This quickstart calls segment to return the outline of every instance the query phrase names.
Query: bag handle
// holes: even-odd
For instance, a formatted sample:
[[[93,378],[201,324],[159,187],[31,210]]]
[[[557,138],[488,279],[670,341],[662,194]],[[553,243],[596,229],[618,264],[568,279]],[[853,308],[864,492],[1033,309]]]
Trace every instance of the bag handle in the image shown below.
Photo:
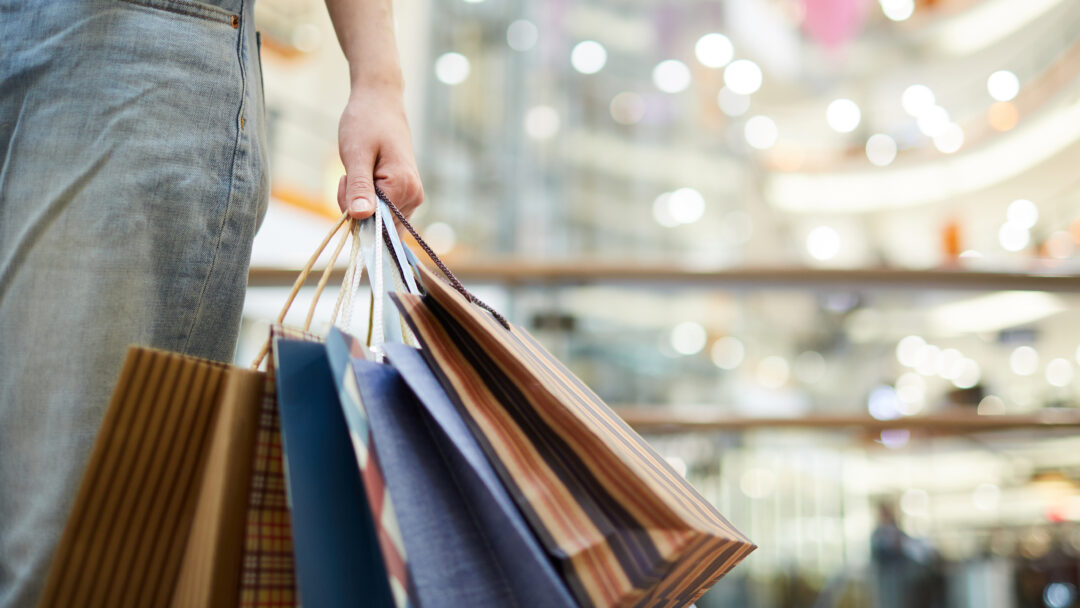
[[[281,324],[317,261],[333,238],[347,222],[349,227],[343,234],[322,273],[305,319],[304,330],[309,330],[318,302],[338,258],[350,234],[355,238],[344,282],[333,312],[332,323],[336,322],[339,310],[344,304],[346,324],[351,320],[351,294],[358,289],[364,266],[358,258],[364,248],[360,235],[367,222],[374,224],[374,235],[381,235],[394,266],[405,282],[405,289],[410,293],[419,294],[420,290],[413,275],[420,263],[410,249],[402,244],[393,223],[394,217],[407,230],[450,283],[452,287],[470,302],[489,312],[506,329],[510,330],[510,324],[500,313],[468,291],[382,190],[375,186],[378,202],[376,212],[371,218],[359,222],[350,218],[347,212],[343,213],[307,261],[293,285],[275,322]],[[382,246],[375,244],[371,253],[373,305],[369,317],[369,342],[382,343],[383,326],[381,318],[383,297]],[[257,369],[269,352],[271,338],[268,337],[250,368]],[[378,318],[373,330],[372,321]]]
[[[346,329],[351,326],[351,299],[358,290],[360,276],[353,273],[358,269],[362,272],[365,265],[370,269],[378,268],[374,262],[374,249],[370,246],[361,246],[364,240],[374,241],[378,228],[374,229],[368,239],[361,239],[362,233],[367,232],[370,226],[368,222],[375,223],[375,217],[353,224],[350,229],[353,236],[353,246],[350,256],[350,263],[330,321],[332,325],[336,324],[340,308],[345,305],[345,312],[343,322]],[[408,248],[403,246],[397,233],[393,226],[393,218],[384,202],[377,202],[382,221],[382,239],[391,258],[396,273],[393,277],[396,291],[405,291],[419,296],[420,292],[412,271],[415,259]],[[366,264],[358,264],[358,258],[362,252]]]
[[[353,245],[345,277],[331,317],[331,324],[335,324],[341,307],[345,306],[344,323],[351,326],[352,296],[358,289],[365,265],[359,262],[359,254],[363,248],[361,234],[365,225],[385,223],[379,220],[390,217],[385,205],[380,204],[382,215],[377,218],[373,217],[360,221],[348,217],[344,212],[306,263],[295,281],[283,307],[276,319],[276,323],[282,323],[302,286],[306,281],[315,264],[334,236],[343,226],[347,226],[331,255],[321,275],[307,313],[303,327],[304,331],[309,331],[319,301],[342,250],[352,234]],[[395,230],[382,225],[381,230],[393,263],[406,282],[405,288],[411,293],[418,294],[419,290],[411,271],[413,261],[403,253],[409,250],[403,246]],[[251,367],[257,369],[269,351],[270,340],[269,336]],[[373,285],[373,290],[381,290],[382,278],[381,264],[373,266],[379,271],[371,273],[380,286]],[[369,316],[369,343],[372,339],[372,320]],[[381,258],[382,247],[375,246],[376,256]],[[382,334],[382,324],[380,320],[377,331]],[[373,338],[378,342],[382,342],[382,337],[377,335]]]
[[[399,209],[394,205],[380,188],[376,186],[375,191],[379,199],[384,202],[397,219],[410,234],[448,280],[453,288],[470,302],[475,304],[487,311],[506,329],[510,330],[510,324],[502,315],[468,291],[458,279],[411,225]],[[418,262],[414,257],[406,256],[411,266],[418,266]]]
[[[318,259],[324,251],[329,243],[349,218],[348,213],[343,213],[333,227],[325,237],[302,268],[287,297],[285,303],[276,319],[276,323],[281,324],[293,303],[302,286],[306,281]],[[332,254],[329,262],[324,270],[306,318],[305,331],[309,328],[319,298],[332,270],[337,258],[347,239],[349,231],[345,231],[345,237],[340,242]],[[256,358],[251,365],[251,369],[257,369],[268,354],[270,347],[270,337],[268,337]]]

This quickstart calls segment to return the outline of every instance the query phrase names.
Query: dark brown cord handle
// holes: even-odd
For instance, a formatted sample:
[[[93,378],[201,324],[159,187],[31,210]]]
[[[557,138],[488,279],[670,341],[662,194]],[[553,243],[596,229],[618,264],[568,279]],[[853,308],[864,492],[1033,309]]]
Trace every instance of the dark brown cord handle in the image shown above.
[[[509,330],[511,326],[504,317],[490,306],[477,298],[471,293],[464,286],[442,261],[438,256],[411,225],[398,208],[394,205],[380,188],[376,186],[375,191],[380,200],[386,204],[391,211],[434,263],[449,281],[452,287],[469,301],[489,312],[503,327]],[[384,238],[388,239],[388,234],[384,234]]]

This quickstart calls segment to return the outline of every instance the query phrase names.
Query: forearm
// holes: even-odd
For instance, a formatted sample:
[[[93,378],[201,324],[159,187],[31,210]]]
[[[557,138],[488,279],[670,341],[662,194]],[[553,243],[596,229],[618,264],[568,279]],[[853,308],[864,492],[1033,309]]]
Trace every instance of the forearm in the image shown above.
[[[403,79],[394,34],[392,0],[325,0],[341,46],[349,64],[350,76],[352,90],[377,88],[400,92],[403,88]]]

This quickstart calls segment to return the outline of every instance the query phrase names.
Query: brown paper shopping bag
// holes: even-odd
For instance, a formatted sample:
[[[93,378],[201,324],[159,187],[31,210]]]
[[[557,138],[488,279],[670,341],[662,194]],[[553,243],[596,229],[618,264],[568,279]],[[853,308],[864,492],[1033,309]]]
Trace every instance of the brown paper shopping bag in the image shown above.
[[[175,606],[180,607],[288,606],[297,604],[291,524],[286,500],[280,429],[271,356],[265,372],[255,370],[274,341],[270,340],[251,370],[174,353],[136,346],[130,348],[54,558],[39,605],[45,607]],[[315,340],[307,331],[315,306],[348,233],[335,250],[322,277],[303,330],[284,329],[280,323],[318,257],[348,218],[344,214],[301,272],[270,334],[295,339]]]
[[[181,572],[191,592],[179,605],[220,605],[212,597],[237,589],[256,419],[262,393],[263,373],[153,349],[131,347],[54,559],[40,606],[163,606],[171,603]]]
[[[393,297],[423,348],[421,352],[450,397],[454,401],[510,493],[582,606],[689,606],[756,547],[730,523],[654,449],[527,332],[483,308],[451,277],[453,288],[425,267],[418,267],[427,295],[397,294]]]

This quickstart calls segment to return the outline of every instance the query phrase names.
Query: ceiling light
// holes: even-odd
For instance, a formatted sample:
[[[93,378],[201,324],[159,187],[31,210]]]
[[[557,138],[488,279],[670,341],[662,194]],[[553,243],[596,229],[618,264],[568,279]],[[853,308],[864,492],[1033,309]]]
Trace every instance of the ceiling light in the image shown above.
[[[530,137],[540,140],[548,139],[554,136],[558,131],[560,127],[560,120],[558,114],[554,108],[542,105],[533,107],[526,113],[525,122],[525,130]]]
[[[1057,387],[1064,387],[1068,385],[1072,382],[1074,375],[1072,364],[1067,359],[1061,358],[1055,358],[1048,363],[1045,374],[1047,382],[1051,385]]]
[[[840,250],[841,244],[838,232],[833,228],[829,226],[819,226],[810,231],[807,237],[806,244],[807,250],[814,259],[822,261],[830,260],[836,257]]]
[[[861,118],[861,112],[858,105],[853,100],[841,98],[835,100],[829,104],[826,113],[826,119],[831,128],[840,133],[848,133],[854,130],[860,122]]]
[[[682,224],[686,224],[695,222],[702,217],[705,209],[705,200],[701,193],[694,189],[690,188],[680,188],[672,192],[668,202],[668,208],[671,216],[678,222]]]
[[[977,362],[969,358],[965,358],[960,363],[961,370],[957,377],[952,379],[952,382],[955,387],[962,389],[969,389],[975,387],[981,379],[981,369]]]
[[[753,147],[760,150],[765,150],[771,148],[776,142],[778,138],[778,130],[774,121],[765,116],[755,116],[747,121],[744,131],[745,137],[748,143]]]
[[[915,371],[924,376],[935,376],[939,374],[942,361],[941,350],[938,346],[928,344],[920,352],[918,361],[915,367]]]
[[[653,214],[654,218],[661,226],[669,228],[677,226],[681,223],[673,217],[670,211],[669,203],[672,193],[666,192],[660,195],[654,200],[653,209]]]
[[[724,81],[726,86],[735,93],[743,95],[751,95],[760,89],[763,79],[762,71],[758,65],[752,61],[744,59],[739,59],[728,64],[724,71]]]
[[[976,192],[1007,182],[1064,153],[1080,140],[1080,103],[1073,102],[1025,117],[1025,128],[1012,130],[1002,136],[990,138],[978,146],[970,146],[962,153],[923,162],[891,167],[888,171],[868,167],[864,170],[772,172],[765,176],[763,187],[765,199],[776,208],[793,213],[852,213],[893,209],[954,199],[963,194]]]
[[[593,74],[601,70],[606,63],[607,57],[606,49],[600,43],[591,40],[587,40],[577,44],[573,49],[571,53],[571,63],[575,70],[584,74]]]
[[[1006,250],[1012,252],[1017,252],[1026,248],[1030,241],[1030,234],[1027,228],[1021,225],[1010,222],[1006,222],[1000,227],[998,235],[1000,244]]]
[[[727,37],[718,33],[710,33],[700,37],[695,46],[695,53],[698,60],[707,67],[714,68],[720,68],[732,61],[734,53],[733,45]]]
[[[885,16],[892,21],[904,21],[911,17],[915,8],[913,0],[879,0],[880,5]]]
[[[921,351],[927,344],[925,340],[918,336],[911,335],[900,340],[897,345],[895,353],[899,363],[907,367],[915,367],[919,360]]]
[[[654,69],[652,75],[654,83],[661,91],[668,93],[677,93],[683,91],[689,86],[691,79],[691,75],[688,67],[680,61],[676,60],[666,60],[659,63]]]
[[[439,56],[435,63],[435,69],[437,78],[442,82],[449,85],[454,85],[459,84],[467,78],[470,72],[470,64],[468,59],[464,55],[454,52],[448,52]]]
[[[948,112],[941,106],[935,105],[925,110],[917,116],[917,124],[920,131],[925,135],[932,138],[942,133],[950,123],[950,118]]]
[[[877,420],[892,420],[901,417],[899,405],[899,400],[895,389],[890,386],[878,386],[871,391],[868,400],[867,405],[870,415]]]
[[[745,349],[742,342],[736,338],[731,336],[726,336],[716,341],[711,350],[711,357],[713,362],[718,368],[726,370],[735,370],[742,362],[745,355]]]
[[[952,380],[958,377],[963,370],[963,365],[964,357],[961,352],[953,348],[947,348],[942,351],[942,365],[939,374],[943,379]]]
[[[726,115],[733,117],[741,116],[750,108],[750,96],[739,94],[726,87],[722,87],[717,96],[717,101],[720,108]]]
[[[789,376],[789,366],[787,361],[782,357],[773,355],[766,357],[759,362],[756,371],[756,378],[759,384],[770,389],[778,389],[788,382]]]
[[[872,164],[881,167],[891,164],[897,155],[897,143],[888,135],[879,133],[871,136],[867,141],[865,149],[867,157]]]
[[[700,324],[688,321],[680,323],[673,328],[671,334],[671,345],[674,350],[680,354],[685,355],[693,355],[699,352],[704,348],[707,338],[705,329]]]
[[[995,101],[1004,102],[1010,101],[1016,97],[1019,91],[1020,85],[1018,78],[1013,72],[1006,70],[1000,70],[993,73],[988,77],[987,84],[987,88],[990,95]]]
[[[1028,229],[1034,227],[1038,220],[1039,214],[1037,206],[1032,201],[1024,199],[1018,199],[1009,204],[1007,211],[1007,219],[1009,223],[1015,224],[1023,228]]]
[[[1022,346],[1015,349],[1011,354],[1009,358],[1010,369],[1017,375],[1026,376],[1034,374],[1038,367],[1039,358],[1036,350],[1029,346]]]
[[[950,122],[944,126],[940,132],[933,137],[933,142],[936,148],[942,153],[951,154],[956,152],[962,147],[964,140],[964,134],[962,128],[954,122]]]
[[[536,45],[539,35],[537,26],[529,20],[524,19],[520,19],[513,22],[508,26],[506,34],[507,44],[514,50],[521,52],[527,51],[531,49]]]
[[[926,85],[916,84],[906,88],[901,97],[901,102],[904,109],[909,115],[917,117],[926,110],[935,105],[936,101],[934,93]]]

